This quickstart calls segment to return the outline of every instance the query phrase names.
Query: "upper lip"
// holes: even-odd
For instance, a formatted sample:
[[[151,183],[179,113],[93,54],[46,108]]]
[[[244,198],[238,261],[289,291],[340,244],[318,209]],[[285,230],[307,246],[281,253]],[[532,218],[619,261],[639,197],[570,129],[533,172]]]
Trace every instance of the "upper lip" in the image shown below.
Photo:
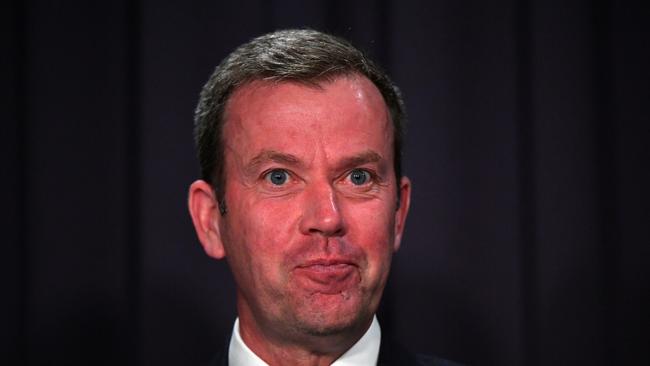
[[[351,265],[355,265],[354,261],[344,258],[315,258],[317,259],[312,259],[301,263],[298,267],[304,268],[305,267],[320,265],[321,266],[330,266],[344,264]]]

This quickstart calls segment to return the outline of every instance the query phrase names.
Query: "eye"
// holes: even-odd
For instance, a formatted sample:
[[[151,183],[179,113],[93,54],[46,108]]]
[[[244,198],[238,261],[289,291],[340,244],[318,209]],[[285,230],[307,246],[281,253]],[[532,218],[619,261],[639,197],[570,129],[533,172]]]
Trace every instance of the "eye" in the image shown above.
[[[371,178],[371,176],[369,172],[365,170],[361,169],[354,169],[349,173],[350,181],[355,185],[363,185],[367,183]]]
[[[266,174],[265,179],[272,183],[274,185],[282,185],[287,182],[287,181],[289,177],[288,172],[282,169],[274,169]]]

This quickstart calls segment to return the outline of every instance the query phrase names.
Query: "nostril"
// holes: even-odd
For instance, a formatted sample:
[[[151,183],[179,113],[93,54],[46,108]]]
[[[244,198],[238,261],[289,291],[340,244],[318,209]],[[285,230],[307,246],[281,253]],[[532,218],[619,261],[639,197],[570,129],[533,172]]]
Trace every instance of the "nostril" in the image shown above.
[[[335,235],[341,232],[343,228],[343,221],[338,211],[331,211],[333,212],[318,214],[314,214],[313,217],[309,218],[307,224],[308,231],[313,234],[316,233],[328,236]]]
[[[341,231],[342,229],[342,221],[338,218],[336,219],[329,219],[325,220],[315,221],[309,231],[313,233],[321,233],[327,235],[332,235]]]

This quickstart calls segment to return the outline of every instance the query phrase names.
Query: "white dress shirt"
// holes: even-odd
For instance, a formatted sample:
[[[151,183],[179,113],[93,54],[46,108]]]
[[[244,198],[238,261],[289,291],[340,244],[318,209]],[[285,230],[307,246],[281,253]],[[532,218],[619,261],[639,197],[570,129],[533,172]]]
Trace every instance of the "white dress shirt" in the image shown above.
[[[363,336],[347,351],[330,365],[333,366],[360,366],[362,365],[375,366],[378,358],[381,338],[381,330],[375,315],[369,328]],[[246,345],[241,337],[239,329],[239,319],[237,318],[234,325],[228,352],[229,366],[269,366],[259,357]]]

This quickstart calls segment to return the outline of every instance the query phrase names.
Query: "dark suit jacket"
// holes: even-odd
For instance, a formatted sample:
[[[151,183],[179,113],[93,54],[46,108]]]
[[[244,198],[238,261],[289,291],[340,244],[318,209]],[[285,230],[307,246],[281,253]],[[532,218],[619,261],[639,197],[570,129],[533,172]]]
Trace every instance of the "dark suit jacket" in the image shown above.
[[[382,338],[377,366],[463,366],[447,360],[432,356],[412,353],[402,346],[397,343],[387,339]],[[228,343],[213,359],[207,366],[228,366]]]

